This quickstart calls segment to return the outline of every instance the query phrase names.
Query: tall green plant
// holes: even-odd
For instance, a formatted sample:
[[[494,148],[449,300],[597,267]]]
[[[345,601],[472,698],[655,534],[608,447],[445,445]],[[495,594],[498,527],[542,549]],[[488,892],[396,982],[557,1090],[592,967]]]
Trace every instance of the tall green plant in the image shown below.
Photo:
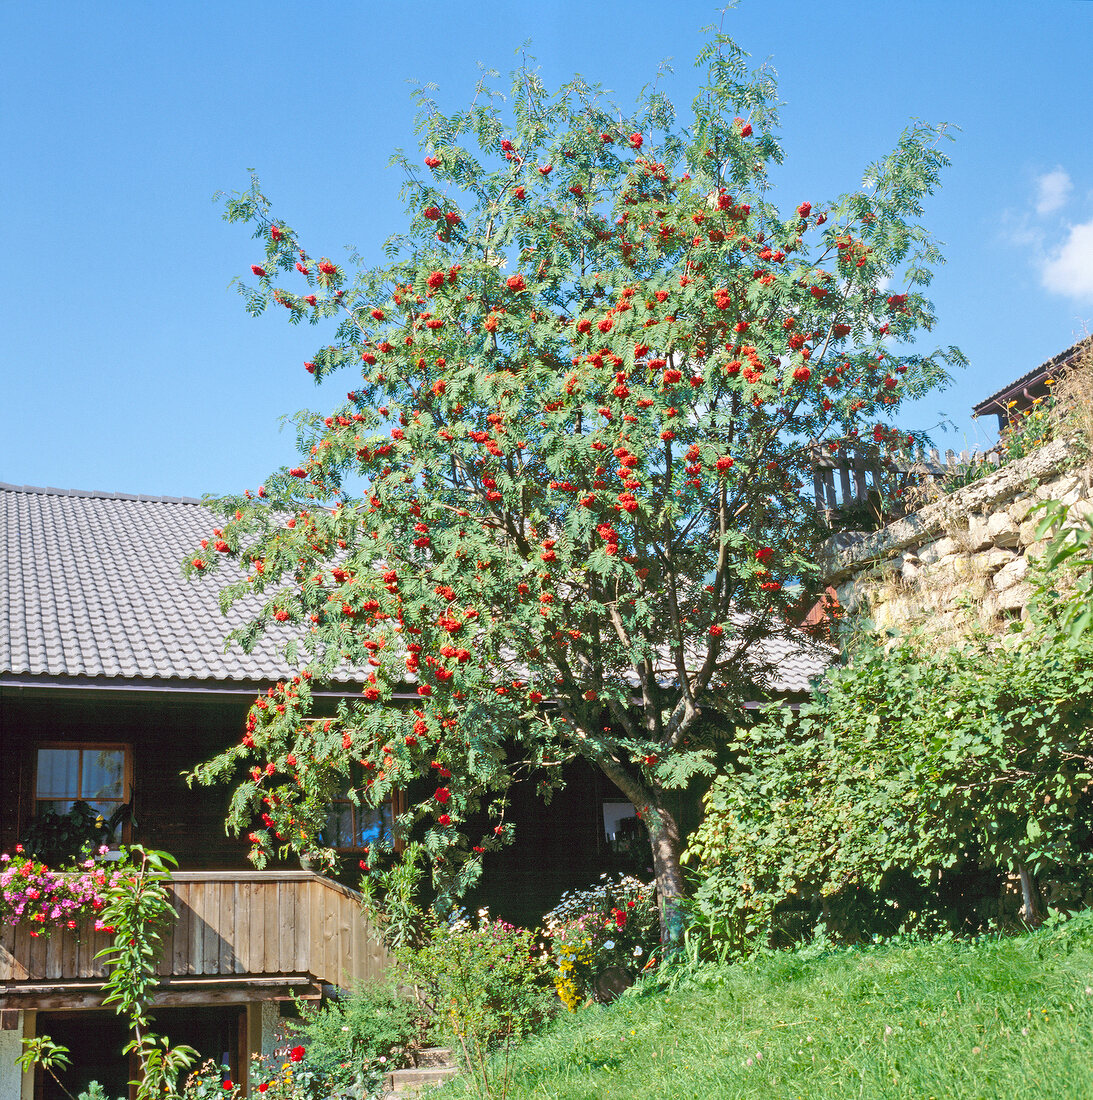
[[[141,1075],[135,1082],[138,1100],[177,1095],[177,1075],[192,1065],[197,1052],[187,1045],[170,1046],[168,1038],[153,1033],[150,1007],[156,980],[156,966],[163,947],[163,933],[177,917],[166,884],[172,867],[177,867],[177,861],[165,852],[134,846],[129,851],[139,859],[131,875],[122,876],[110,890],[101,920],[115,928],[114,943],[97,954],[112,967],[104,986],[107,995],[102,1003],[115,1005],[116,1012],[127,1019],[132,1037],[122,1053],[136,1053]]]

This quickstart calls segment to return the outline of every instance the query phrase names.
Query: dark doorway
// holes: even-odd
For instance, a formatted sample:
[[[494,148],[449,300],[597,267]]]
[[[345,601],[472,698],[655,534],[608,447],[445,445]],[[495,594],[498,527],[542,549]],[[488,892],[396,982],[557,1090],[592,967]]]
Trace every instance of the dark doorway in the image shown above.
[[[130,1037],[123,1021],[113,1013],[95,1010],[74,1012],[39,1012],[35,1029],[38,1035],[47,1035],[71,1051],[71,1067],[58,1074],[65,1088],[74,1096],[85,1090],[91,1081],[99,1082],[109,1100],[128,1097],[130,1092],[128,1083],[138,1070],[122,1052]],[[200,1006],[191,1008],[163,1008],[155,1011],[153,1029],[156,1034],[167,1035],[172,1045],[187,1044],[199,1051],[198,1065],[207,1060],[229,1067],[224,1076],[242,1082],[245,1068],[245,1006]],[[69,1100],[51,1077],[39,1070],[36,1076],[36,1100]]]

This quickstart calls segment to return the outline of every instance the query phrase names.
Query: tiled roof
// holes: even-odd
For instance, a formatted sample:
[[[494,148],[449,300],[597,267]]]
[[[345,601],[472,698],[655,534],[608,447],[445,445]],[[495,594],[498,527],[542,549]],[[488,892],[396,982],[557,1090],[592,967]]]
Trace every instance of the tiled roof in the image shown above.
[[[0,485],[0,605],[7,628],[0,632],[0,675],[132,681],[272,681],[287,671],[275,637],[262,635],[249,655],[235,644],[225,652],[224,639],[230,630],[248,621],[246,604],[236,604],[226,617],[220,612],[216,580],[194,581],[182,577],[180,564],[211,531],[217,520],[198,500]],[[763,638],[750,650],[765,689],[775,693],[800,693],[833,661],[833,650],[795,631]],[[357,677],[347,668],[338,679],[349,682]],[[670,661],[660,679],[671,682]]]
[[[225,617],[218,607],[218,584],[189,581],[180,572],[181,562],[217,522],[198,500],[10,486],[0,482],[1,582],[0,596],[6,628],[0,635],[0,673],[61,677],[170,680],[269,681],[283,675],[286,668],[273,637],[262,637],[249,655],[236,645],[224,652],[225,635],[247,619],[239,604]]]
[[[799,631],[787,631],[783,634],[769,636],[757,643],[752,652],[761,670],[760,680],[768,691],[776,694],[791,693],[806,693],[810,688],[811,682],[822,675],[836,660],[837,652],[832,645],[817,641]]]

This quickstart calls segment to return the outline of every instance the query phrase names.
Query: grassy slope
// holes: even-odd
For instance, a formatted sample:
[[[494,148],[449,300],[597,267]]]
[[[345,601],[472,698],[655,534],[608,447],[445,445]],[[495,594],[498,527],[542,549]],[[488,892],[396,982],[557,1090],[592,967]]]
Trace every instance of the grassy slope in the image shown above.
[[[517,1054],[510,1100],[562,1100],[720,1098],[904,1098],[948,1100],[1093,1097],[1093,912],[1068,923],[1018,937],[967,944],[947,941],[777,954],[730,968],[707,968],[673,988],[649,984],[605,1008],[587,1008],[560,1021],[549,1033],[525,1045]],[[444,1096],[464,1094],[459,1086],[446,1090]]]

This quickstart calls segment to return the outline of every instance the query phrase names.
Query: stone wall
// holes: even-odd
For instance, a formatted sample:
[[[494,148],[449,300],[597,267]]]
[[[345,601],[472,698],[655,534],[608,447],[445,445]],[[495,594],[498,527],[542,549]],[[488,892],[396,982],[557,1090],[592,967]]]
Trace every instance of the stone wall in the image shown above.
[[[844,611],[865,614],[878,628],[906,631],[917,626],[944,640],[954,640],[976,623],[995,633],[1009,620],[1023,616],[1032,589],[1026,578],[1030,561],[1046,544],[1035,537],[1041,514],[1031,511],[1040,500],[1055,499],[1070,505],[1073,517],[1093,511],[1093,468],[1073,469],[1073,446],[1061,441],[1043,446],[1032,454],[873,533],[835,536],[825,547],[824,572]]]

